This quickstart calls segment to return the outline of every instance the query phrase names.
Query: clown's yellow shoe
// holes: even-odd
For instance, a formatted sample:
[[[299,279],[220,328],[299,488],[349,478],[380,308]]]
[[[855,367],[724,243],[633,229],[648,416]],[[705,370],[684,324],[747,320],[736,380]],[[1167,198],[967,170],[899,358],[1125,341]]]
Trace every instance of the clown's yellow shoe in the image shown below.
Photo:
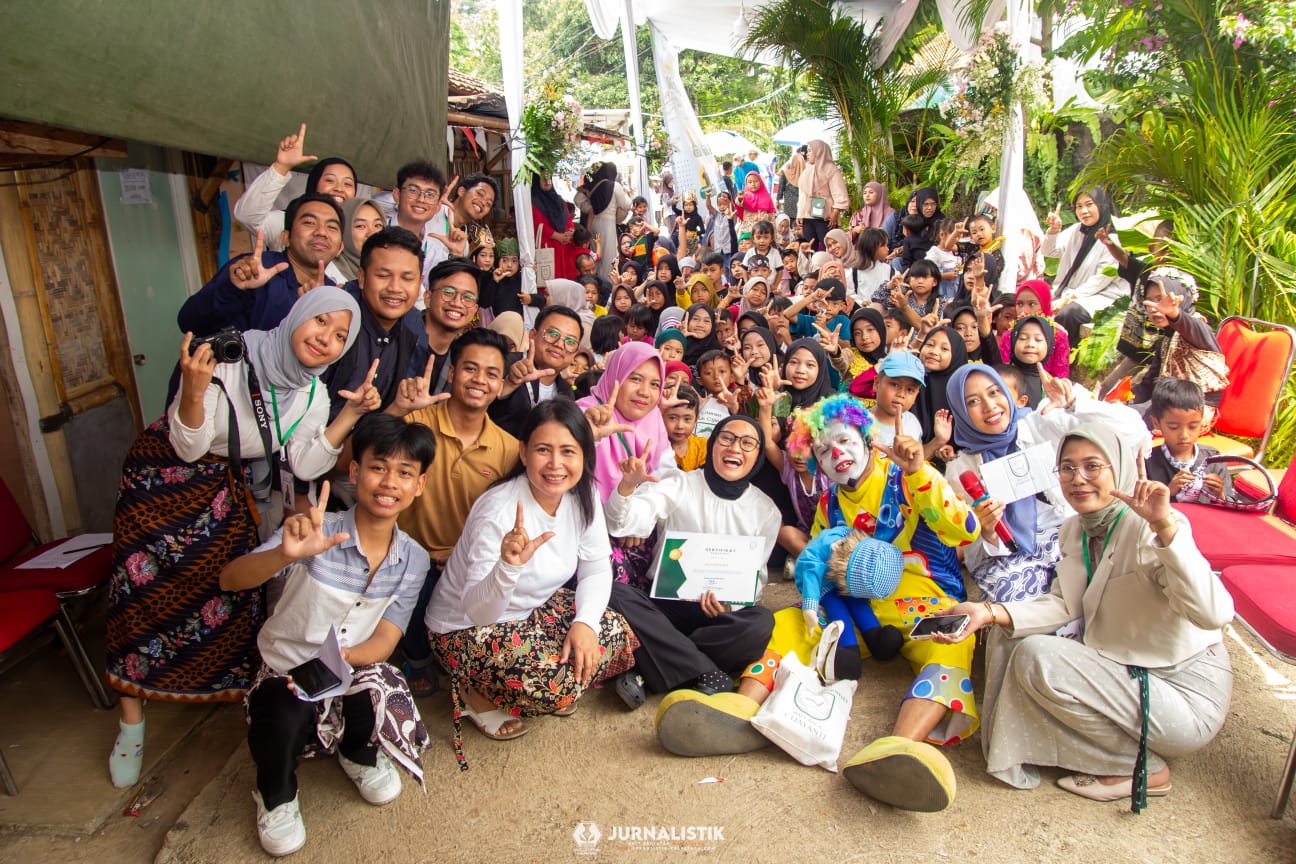
[[[692,690],[677,690],[668,694],[661,703],[656,718],[657,735],[664,748],[677,755],[692,757],[745,753],[766,747],[771,743],[749,722],[759,709],[758,703],[735,692],[705,694]]]
[[[842,774],[855,788],[872,798],[901,809],[924,812],[935,812],[947,808],[954,800],[956,788],[954,771],[946,757],[935,747],[924,742],[916,742],[903,737],[890,736],[877,739],[857,753],[842,767]]]

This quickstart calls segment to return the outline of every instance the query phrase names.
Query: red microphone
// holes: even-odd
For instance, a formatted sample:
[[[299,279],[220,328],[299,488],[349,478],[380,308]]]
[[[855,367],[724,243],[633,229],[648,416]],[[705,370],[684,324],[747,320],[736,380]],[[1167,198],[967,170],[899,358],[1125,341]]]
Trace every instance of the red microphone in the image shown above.
[[[976,506],[989,497],[981,481],[975,472],[969,470],[961,473],[959,479],[966,491],[974,498],[973,505]],[[1011,529],[1004,519],[1000,519],[995,528],[995,532],[1006,547],[1012,553],[1018,553],[1018,547]]]

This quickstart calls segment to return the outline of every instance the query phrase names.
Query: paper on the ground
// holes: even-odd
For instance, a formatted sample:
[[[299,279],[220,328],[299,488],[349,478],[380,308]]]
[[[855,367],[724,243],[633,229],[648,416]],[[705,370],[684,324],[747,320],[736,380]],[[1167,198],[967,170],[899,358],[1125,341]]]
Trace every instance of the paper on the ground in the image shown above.
[[[982,464],[981,473],[983,484],[990,497],[1005,503],[1010,503],[1045,491],[1058,485],[1057,476],[1053,471],[1054,449],[1051,443],[1042,443]]]
[[[667,531],[662,546],[661,560],[651,590],[651,597],[664,599],[697,600],[709,591],[714,592],[718,600],[725,603],[750,604],[755,602],[760,570],[764,563],[764,538]]]
[[[68,538],[64,542],[19,565],[15,569],[63,569],[99,549],[111,544],[114,536],[110,533],[93,533]]]
[[[342,658],[341,647],[335,625],[331,625],[329,632],[317,655],[320,660],[340,679],[340,683],[334,687],[320,693],[313,697],[309,697],[298,690],[299,697],[306,701],[319,701],[331,697],[344,695],[350,687],[353,679],[353,668]]]

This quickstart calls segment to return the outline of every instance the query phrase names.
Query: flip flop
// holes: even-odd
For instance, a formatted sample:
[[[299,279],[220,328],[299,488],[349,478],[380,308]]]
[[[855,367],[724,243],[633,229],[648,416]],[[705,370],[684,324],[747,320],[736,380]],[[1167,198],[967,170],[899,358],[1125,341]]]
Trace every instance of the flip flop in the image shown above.
[[[1111,802],[1131,797],[1133,782],[1131,778],[1115,784],[1102,784],[1095,775],[1077,774],[1059,778],[1055,783],[1061,788],[1078,796],[1101,802]],[[1160,786],[1149,786],[1147,790],[1148,797],[1164,797],[1172,791],[1172,783],[1167,783]]]
[[[412,696],[416,698],[425,698],[433,695],[438,691],[439,686],[431,657],[424,663],[417,665],[408,659],[401,665],[401,671]],[[415,687],[414,681],[426,682],[425,686]]]
[[[843,777],[862,793],[899,809],[921,812],[937,812],[945,809],[954,801],[956,786],[954,771],[946,757],[932,745],[896,736],[887,736],[875,740],[850,759],[842,769]]]
[[[579,705],[576,701],[562,709],[553,712],[555,717],[567,717],[571,716],[577,712]]]
[[[515,739],[527,734],[530,730],[524,725],[510,733],[500,733],[500,729],[510,721],[517,720],[520,724],[521,720],[498,708],[479,713],[475,711],[464,701],[462,706],[461,715],[468,718],[484,736],[497,741],[503,741]]]

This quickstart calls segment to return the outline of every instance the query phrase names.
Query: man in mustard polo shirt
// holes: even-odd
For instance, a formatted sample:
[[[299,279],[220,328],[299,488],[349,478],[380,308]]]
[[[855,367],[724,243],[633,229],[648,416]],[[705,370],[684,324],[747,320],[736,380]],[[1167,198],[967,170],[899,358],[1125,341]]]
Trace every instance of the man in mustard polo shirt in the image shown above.
[[[425,494],[400,516],[399,526],[426,549],[432,562],[412,620],[421,621],[440,570],[462,532],[475,500],[500,478],[506,476],[518,462],[518,441],[489,418],[486,411],[499,395],[504,384],[509,344],[505,337],[486,328],[473,328],[458,336],[449,346],[448,393],[434,396],[429,393],[433,364],[431,359],[423,376],[404,380],[388,413],[429,426],[436,439],[436,453],[427,473]],[[412,693],[416,696],[431,695],[437,687],[426,630],[421,626],[409,628],[400,644],[405,657],[404,671]]]

